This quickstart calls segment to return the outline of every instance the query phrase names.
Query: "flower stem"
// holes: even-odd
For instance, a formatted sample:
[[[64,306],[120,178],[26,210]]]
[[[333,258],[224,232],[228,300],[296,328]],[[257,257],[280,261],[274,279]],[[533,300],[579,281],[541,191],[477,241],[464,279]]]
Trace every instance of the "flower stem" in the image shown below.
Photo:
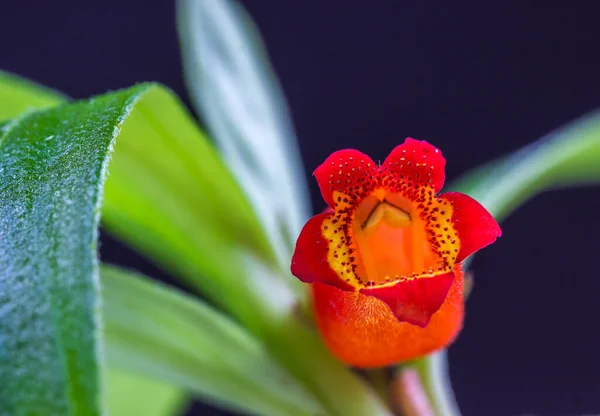
[[[367,370],[363,372],[365,376],[373,388],[373,389],[381,399],[386,404],[390,405],[389,384],[389,373],[387,368],[380,368],[376,369]]]
[[[435,414],[427,394],[424,389],[421,378],[416,368],[408,366],[398,368],[395,374],[391,385],[392,399],[394,407],[400,416],[435,416]]]
[[[423,387],[435,412],[436,416],[461,416],[450,382],[447,363],[446,350],[441,351],[415,361],[409,365],[416,369],[419,374]]]

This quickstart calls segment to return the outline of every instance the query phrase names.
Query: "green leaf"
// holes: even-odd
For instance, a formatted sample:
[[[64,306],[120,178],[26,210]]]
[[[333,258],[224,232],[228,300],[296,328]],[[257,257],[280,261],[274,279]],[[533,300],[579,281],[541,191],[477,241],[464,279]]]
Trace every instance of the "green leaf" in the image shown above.
[[[314,415],[323,413],[319,405],[296,380],[281,368],[279,363],[273,360],[263,345],[230,318],[176,290],[145,279],[141,276],[111,267],[105,266],[102,271],[108,364],[119,368],[155,376],[201,396],[205,399],[242,412],[263,415]]]
[[[111,159],[110,174],[104,187],[103,225],[107,230],[148,256],[167,270],[200,290],[211,300],[243,321],[246,326],[258,329],[264,321],[276,319],[292,309],[296,299],[290,287],[293,281],[273,272],[277,268],[270,246],[248,201],[212,146],[176,97],[161,88],[153,88],[138,103],[124,124]]]
[[[0,142],[0,226],[3,235],[0,241],[0,365],[0,401],[3,410],[12,415],[99,415],[100,396],[97,365],[98,287],[96,248],[101,185],[105,174],[109,151],[121,124],[133,104],[149,87],[144,85],[129,90],[88,101],[59,106],[46,111],[30,112],[4,125]]]
[[[137,415],[150,416],[171,416],[182,415],[187,401],[187,395],[183,393],[176,387],[164,382],[125,371],[109,367],[106,376],[106,395],[108,403],[108,414],[112,416],[133,416]]]
[[[468,194],[476,199],[490,211],[498,221],[502,221],[524,203],[536,195],[548,189],[600,183],[600,112],[596,111],[580,118],[515,152],[472,170],[453,183],[450,189]],[[460,414],[453,395],[447,371],[446,351],[442,351],[419,360],[414,363],[419,371],[438,415],[451,416]],[[473,256],[464,263],[466,268]]]
[[[184,70],[193,103],[200,112],[229,165],[252,202],[278,253],[281,262],[287,270],[294,240],[309,214],[309,200],[299,152],[286,104],[258,34],[249,16],[237,2],[218,0],[178,0],[178,22]]]
[[[155,416],[174,415],[179,413],[177,410],[183,407],[182,403],[187,401],[182,392],[167,384],[136,375],[112,369],[108,372],[106,385],[108,400],[109,414],[117,416],[122,415],[134,415],[141,414],[149,416]],[[60,93],[14,75],[6,73],[0,71],[0,120],[18,115],[29,110],[57,105],[68,99]],[[0,128],[10,120],[0,123]],[[145,400],[139,400],[138,397],[145,397]]]
[[[50,107],[57,105],[65,101],[65,97],[58,92],[41,86],[17,76],[4,72],[0,71],[0,120],[5,120],[13,118],[28,110]]]
[[[526,201],[544,190],[560,187],[568,187],[584,184],[594,184],[600,182],[600,120],[600,112],[593,112],[574,121],[523,148],[496,161],[491,162],[468,173],[452,184],[451,188],[468,194],[480,201],[499,221],[505,218]]]

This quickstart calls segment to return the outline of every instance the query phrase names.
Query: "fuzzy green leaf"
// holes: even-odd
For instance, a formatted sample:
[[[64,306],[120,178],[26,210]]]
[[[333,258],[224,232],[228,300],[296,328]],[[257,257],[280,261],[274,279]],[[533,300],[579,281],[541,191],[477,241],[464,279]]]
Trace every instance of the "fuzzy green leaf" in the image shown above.
[[[98,287],[96,246],[101,190],[111,147],[121,124],[135,101],[147,90],[149,86],[140,86],[123,92],[85,101],[60,106],[44,111],[27,113],[3,125],[0,143],[0,227],[2,234],[0,241],[0,380],[0,408],[10,415],[99,415],[101,398],[97,365]]]
[[[179,414],[179,410],[187,400],[184,394],[176,388],[165,383],[114,369],[109,370],[106,383],[109,414],[115,416],[125,416],[142,414],[149,416],[167,416]],[[0,120],[17,116],[26,111],[54,106],[68,100],[63,94],[17,76],[0,71]],[[0,128],[10,120],[0,122]],[[138,400],[142,396],[147,398],[144,400]]]

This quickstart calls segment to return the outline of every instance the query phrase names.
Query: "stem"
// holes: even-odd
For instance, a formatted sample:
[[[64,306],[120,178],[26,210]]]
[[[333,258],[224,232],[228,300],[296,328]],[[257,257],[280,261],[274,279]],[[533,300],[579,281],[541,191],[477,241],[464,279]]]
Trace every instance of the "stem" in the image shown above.
[[[404,416],[435,416],[435,414],[422,382],[420,375],[415,367],[405,366],[397,369],[391,386],[392,392],[392,400],[399,415]]]
[[[448,370],[446,351],[441,351],[415,361],[411,364],[419,373],[421,381],[437,416],[461,416],[451,385]]]
[[[380,368],[364,371],[365,376],[372,386],[374,390],[384,403],[390,405],[389,386],[389,378],[388,369],[384,368]]]
[[[276,325],[268,326],[264,339],[274,357],[278,360],[313,393],[322,404],[328,415],[337,416],[394,416],[389,408],[367,384],[330,354],[317,333],[307,328],[294,317],[286,317]]]

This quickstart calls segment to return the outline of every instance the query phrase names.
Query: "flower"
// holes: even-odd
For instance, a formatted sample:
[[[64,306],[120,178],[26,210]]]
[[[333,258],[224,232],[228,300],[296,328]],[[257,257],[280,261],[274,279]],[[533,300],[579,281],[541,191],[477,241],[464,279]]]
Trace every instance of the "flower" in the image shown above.
[[[492,243],[501,233],[498,224],[486,209],[468,195],[453,192],[437,195],[443,186],[445,161],[440,151],[429,143],[408,138],[394,149],[381,165],[357,150],[347,149],[334,152],[314,173],[329,209],[311,218],[300,232],[291,264],[292,273],[303,282],[311,283],[318,326],[332,352],[348,364],[360,367],[376,367],[412,359],[444,347],[452,341],[461,329],[463,317],[463,276],[461,262],[476,251]]]

